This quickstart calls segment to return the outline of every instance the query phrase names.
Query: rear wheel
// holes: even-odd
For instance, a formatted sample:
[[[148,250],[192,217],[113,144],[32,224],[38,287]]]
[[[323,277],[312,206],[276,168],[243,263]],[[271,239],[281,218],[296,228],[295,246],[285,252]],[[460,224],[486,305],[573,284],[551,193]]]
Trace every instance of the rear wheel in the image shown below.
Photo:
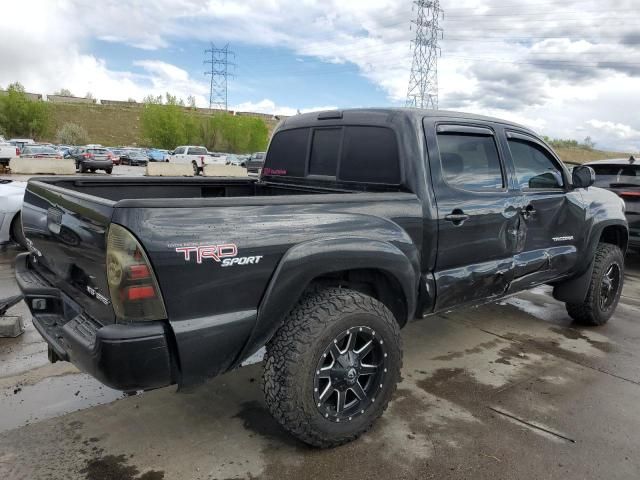
[[[13,219],[11,225],[11,237],[13,241],[17,243],[24,248],[27,248],[27,242],[23,232],[21,220],[21,213],[17,213]]]
[[[576,322],[584,325],[597,326],[605,324],[613,314],[619,301],[624,281],[624,259],[621,249],[616,245],[601,243],[597,248],[594,260],[594,265],[590,285],[584,302],[577,304],[570,303],[566,304],[567,312]]]
[[[106,170],[105,168],[105,172],[108,174],[111,174],[112,172],[112,168],[108,168]]]
[[[79,165],[79,172],[81,173],[85,173],[87,170],[84,164],[85,163],[80,162]]]
[[[95,168],[91,168],[88,170],[92,173],[95,173],[96,171],[96,169]]]
[[[383,304],[369,296],[347,289],[329,288],[307,294],[287,317],[282,326],[267,346],[263,384],[266,402],[272,414],[283,427],[303,442],[317,447],[332,447],[354,440],[369,429],[386,408],[399,380],[402,357],[399,327],[393,315]]]
[[[199,175],[199,169],[196,162],[194,161],[193,160],[192,165],[194,171],[194,175],[197,176]]]

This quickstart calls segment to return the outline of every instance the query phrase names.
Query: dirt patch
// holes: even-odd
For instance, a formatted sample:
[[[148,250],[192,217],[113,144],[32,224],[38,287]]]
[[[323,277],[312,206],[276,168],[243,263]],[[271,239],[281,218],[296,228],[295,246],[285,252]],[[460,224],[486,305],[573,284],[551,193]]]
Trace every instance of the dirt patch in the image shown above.
[[[508,338],[523,345],[525,350],[530,349],[535,349],[547,354],[582,365],[589,365],[593,364],[593,358],[582,353],[562,348],[561,342],[555,339],[531,337],[525,334],[507,334]],[[603,348],[615,348],[609,343],[610,347],[600,346]],[[604,342],[596,342],[599,343],[606,343]]]
[[[462,406],[471,410],[477,410],[481,403],[486,401],[500,389],[478,382],[466,369],[460,368],[443,368],[435,371],[432,376],[416,382],[417,386],[427,392],[437,397],[440,397]]]
[[[127,457],[123,455],[107,455],[99,458],[88,460],[85,468],[80,471],[84,474],[88,480],[160,480],[164,479],[164,472],[160,471],[148,471],[138,477],[139,471],[137,467],[127,464]]]
[[[258,401],[243,402],[241,410],[232,418],[238,418],[242,420],[244,428],[257,434],[271,441],[275,444],[285,444],[291,447],[304,447],[303,443],[299,442],[281,427],[266,408]]]
[[[454,352],[444,355],[433,357],[432,360],[441,361],[449,361],[454,359],[461,358],[466,355],[477,354],[481,353],[486,350],[493,348],[497,346],[504,341],[500,339],[495,339],[487,342],[481,343],[474,347],[460,352]]]
[[[568,339],[573,340],[583,340],[590,344],[593,347],[605,353],[610,353],[616,351],[614,344],[608,342],[598,341],[592,339],[585,335],[580,330],[573,328],[550,328],[553,332],[563,336]]]
[[[512,344],[504,348],[499,351],[499,358],[492,363],[497,363],[507,365],[513,365],[512,360],[520,359],[521,360],[525,360],[529,358],[524,351],[524,346],[520,345],[516,343],[512,343]]]

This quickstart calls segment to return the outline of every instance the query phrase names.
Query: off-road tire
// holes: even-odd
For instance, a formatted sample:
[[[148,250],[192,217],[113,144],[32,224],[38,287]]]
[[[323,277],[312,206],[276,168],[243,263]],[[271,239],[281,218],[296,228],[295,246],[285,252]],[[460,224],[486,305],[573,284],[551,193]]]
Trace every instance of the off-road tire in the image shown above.
[[[27,242],[22,229],[21,216],[19,212],[13,219],[10,228],[10,234],[13,241],[18,244],[22,247],[26,249],[27,247]]]
[[[353,290],[332,287],[307,293],[285,319],[281,327],[267,345],[264,366],[263,387],[266,403],[272,415],[287,431],[300,440],[310,445],[323,448],[334,447],[352,441],[370,429],[375,421],[386,409],[399,381],[402,362],[401,339],[399,325],[391,312],[384,304],[369,296]],[[379,342],[384,341],[386,370],[380,388],[365,412],[351,419],[337,423],[325,418],[317,406],[314,397],[314,378],[319,359],[332,340],[342,332],[356,326],[368,327],[374,331]]]
[[[567,303],[566,308],[569,315],[578,324],[590,326],[597,326],[604,325],[610,318],[613,314],[619,301],[624,281],[624,257],[620,248],[616,245],[605,243],[600,243],[597,248],[594,260],[594,264],[590,283],[585,300],[580,304]],[[612,265],[617,265],[619,272],[619,281],[613,302],[605,309],[601,308],[600,301],[600,297],[603,277]]]

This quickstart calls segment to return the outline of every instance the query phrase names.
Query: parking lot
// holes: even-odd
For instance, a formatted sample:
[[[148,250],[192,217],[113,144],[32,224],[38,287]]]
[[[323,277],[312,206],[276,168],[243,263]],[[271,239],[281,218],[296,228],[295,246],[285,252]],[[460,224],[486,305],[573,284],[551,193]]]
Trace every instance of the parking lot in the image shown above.
[[[640,256],[628,255],[626,284],[618,310],[608,325],[595,330],[573,327],[561,304],[552,299],[548,288],[538,288],[495,304],[453,312],[412,323],[403,332],[405,356],[402,382],[387,412],[368,434],[352,444],[332,450],[315,450],[297,442],[282,431],[264,408],[260,384],[261,365],[253,365],[228,373],[191,392],[176,394],[172,387],[130,396],[108,389],[67,363],[48,364],[45,344],[30,323],[27,307],[22,303],[11,310],[24,316],[27,330],[20,338],[0,339],[0,475],[13,479],[125,479],[336,478],[640,478],[640,356],[638,314],[640,306]],[[12,264],[17,249],[5,248],[0,254],[0,298],[17,293]]]

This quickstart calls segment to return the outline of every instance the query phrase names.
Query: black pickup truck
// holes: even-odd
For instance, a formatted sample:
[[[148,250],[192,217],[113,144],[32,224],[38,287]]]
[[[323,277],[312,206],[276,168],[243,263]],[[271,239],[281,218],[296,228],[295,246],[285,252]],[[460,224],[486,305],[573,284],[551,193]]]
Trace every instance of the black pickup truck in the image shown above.
[[[181,389],[231,369],[266,344],[263,385],[267,406],[278,421],[296,437],[314,446],[333,446],[350,441],[368,429],[383,412],[400,377],[401,349],[400,330],[408,321],[458,307],[488,302],[540,284],[552,284],[555,298],[566,303],[568,314],[579,323],[601,325],[611,317],[621,294],[628,229],[620,197],[592,186],[594,175],[589,167],[575,167],[571,176],[547,144],[527,128],[497,119],[450,112],[397,109],[358,109],[297,115],[282,122],[275,132],[259,179],[62,177],[31,179],[25,194],[22,218],[30,252],[17,257],[16,276],[32,313],[34,325],[50,345],[50,360],[68,360],[111,387],[127,390],[151,389],[177,383]]]

